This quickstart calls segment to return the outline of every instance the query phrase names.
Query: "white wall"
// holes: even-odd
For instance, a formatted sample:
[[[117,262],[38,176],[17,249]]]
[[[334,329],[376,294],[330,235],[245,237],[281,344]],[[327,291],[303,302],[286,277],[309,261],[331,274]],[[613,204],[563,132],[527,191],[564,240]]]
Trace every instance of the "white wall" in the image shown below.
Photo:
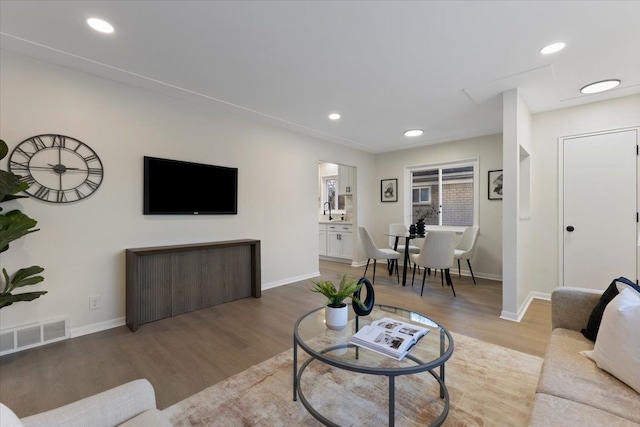
[[[533,134],[531,172],[532,177],[531,196],[531,272],[531,290],[549,294],[559,284],[559,246],[560,232],[558,200],[558,175],[559,167],[558,150],[559,138],[579,134],[638,126],[640,125],[640,94],[544,113],[534,114],[532,122]],[[585,266],[585,268],[598,268],[598,266]]]
[[[528,294],[525,290],[530,288],[530,276],[529,241],[531,234],[530,217],[523,218],[520,213],[522,199],[521,188],[520,159],[522,149],[531,154],[531,115],[518,90],[514,89],[503,93],[503,169],[504,173],[503,186],[504,199],[503,210],[503,304],[501,317],[511,320],[519,320],[524,313],[521,309]]]
[[[339,161],[358,167],[358,182],[373,182],[374,155],[350,149],[326,141],[236,118],[210,109],[7,52],[0,51],[0,136],[12,149],[24,139],[41,133],[60,133],[84,141],[98,153],[105,167],[104,182],[97,192],[85,200],[67,205],[51,204],[32,199],[12,202],[4,208],[18,207],[38,221],[39,231],[11,244],[0,260],[9,271],[35,264],[44,267],[45,282],[33,289],[48,290],[48,294],[33,302],[15,304],[0,311],[0,325],[3,329],[63,315],[71,315],[71,332],[75,335],[122,323],[125,312],[125,248],[251,238],[262,241],[262,283],[265,288],[313,276],[318,272],[317,194],[319,160]],[[239,167],[238,216],[142,216],[142,159],[144,155]],[[89,311],[89,295],[101,295],[102,309]],[[372,211],[369,198],[361,197],[358,212]],[[209,189],[201,183],[195,183],[206,193]],[[358,221],[365,224],[371,219],[367,216]]]
[[[489,170],[502,169],[502,139],[501,134],[445,143],[378,155],[376,161],[376,174],[371,194],[375,195],[374,206],[375,212],[375,228],[370,231],[377,245],[387,247],[388,239],[385,235],[388,229],[388,224],[396,222],[410,222],[410,218],[404,218],[405,186],[411,184],[404,181],[404,168],[410,166],[478,158],[480,168],[478,176],[480,180],[479,220],[480,232],[475,256],[472,263],[475,276],[500,279],[502,274],[502,236],[501,223],[502,201],[488,200],[488,189],[487,176]],[[398,203],[380,202],[380,179],[398,178]]]

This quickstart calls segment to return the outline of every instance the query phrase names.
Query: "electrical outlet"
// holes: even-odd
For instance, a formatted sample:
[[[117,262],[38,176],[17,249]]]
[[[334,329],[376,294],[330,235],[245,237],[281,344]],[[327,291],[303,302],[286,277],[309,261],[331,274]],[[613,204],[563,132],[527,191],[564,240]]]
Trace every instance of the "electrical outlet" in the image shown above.
[[[91,310],[95,310],[100,308],[101,306],[101,299],[100,295],[89,296],[89,309]]]

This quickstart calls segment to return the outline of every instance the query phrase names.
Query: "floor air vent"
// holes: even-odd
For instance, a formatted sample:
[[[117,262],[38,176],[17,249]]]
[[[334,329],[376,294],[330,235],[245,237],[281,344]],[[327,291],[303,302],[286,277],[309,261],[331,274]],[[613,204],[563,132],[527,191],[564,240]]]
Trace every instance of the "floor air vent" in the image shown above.
[[[65,317],[22,326],[0,331],[0,356],[66,339],[70,338],[69,318]]]

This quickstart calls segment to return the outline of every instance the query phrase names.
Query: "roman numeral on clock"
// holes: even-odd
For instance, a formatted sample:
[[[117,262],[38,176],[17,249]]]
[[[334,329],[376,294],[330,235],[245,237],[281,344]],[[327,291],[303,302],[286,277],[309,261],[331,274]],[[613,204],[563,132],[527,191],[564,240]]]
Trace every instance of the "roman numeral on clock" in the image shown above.
[[[38,198],[40,199],[47,200],[49,196],[50,190],[50,189],[46,187],[40,186],[40,187],[33,195]]]
[[[61,135],[55,135],[53,136],[52,147],[58,147],[65,148],[66,144],[66,137]]]

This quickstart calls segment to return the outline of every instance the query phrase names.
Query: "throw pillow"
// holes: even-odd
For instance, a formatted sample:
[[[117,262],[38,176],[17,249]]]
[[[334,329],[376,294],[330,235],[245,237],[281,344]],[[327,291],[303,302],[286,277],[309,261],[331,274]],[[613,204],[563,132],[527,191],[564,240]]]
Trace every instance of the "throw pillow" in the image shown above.
[[[640,393],[640,342],[640,335],[637,328],[640,323],[640,293],[632,289],[626,288],[608,304],[604,312],[600,329],[593,351],[585,351],[584,354],[596,362],[598,367],[608,372]]]
[[[633,282],[629,279],[624,277],[619,277],[619,278],[615,280],[618,291],[619,292],[621,292],[624,288],[628,286],[635,290],[635,291],[640,292],[640,286]]]
[[[0,402],[0,426],[5,427],[22,427],[24,426],[12,410]]]
[[[606,290],[605,290],[600,299],[590,314],[586,328],[582,329],[581,333],[588,339],[595,342],[598,332],[603,314],[607,304],[617,296],[622,289],[630,287],[640,293],[640,287],[625,277],[620,277],[613,280]]]

